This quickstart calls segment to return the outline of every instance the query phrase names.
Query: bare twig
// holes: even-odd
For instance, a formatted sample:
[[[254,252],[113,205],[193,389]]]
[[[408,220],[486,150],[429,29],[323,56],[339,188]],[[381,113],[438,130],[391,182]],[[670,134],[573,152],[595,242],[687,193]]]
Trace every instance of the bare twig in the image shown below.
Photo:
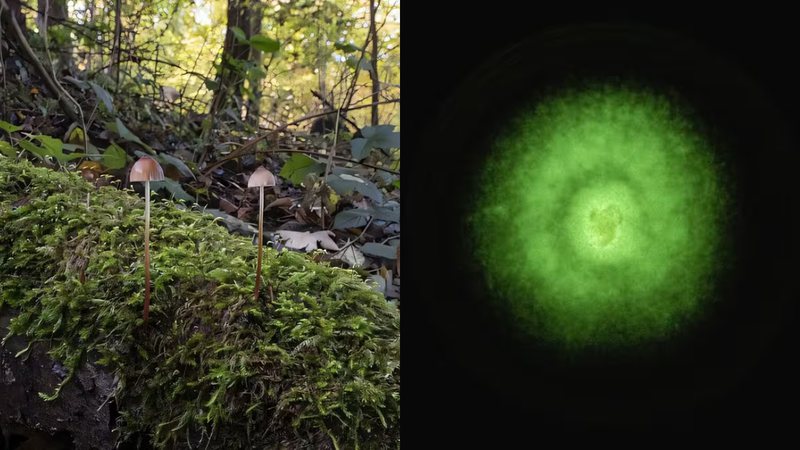
[[[203,175],[208,175],[214,170],[228,161],[235,159],[250,153],[258,153],[256,147],[258,143],[286,130],[287,128],[309,120],[329,114],[329,112],[324,112],[307,115],[269,131],[259,136],[252,139],[243,145],[236,151],[218,160],[209,166],[204,170]],[[368,104],[350,108],[350,111],[357,109],[366,108],[372,106]],[[399,98],[395,100],[388,100],[380,103],[390,103],[399,102]],[[202,164],[202,160],[197,163]]]
[[[351,246],[360,240],[364,235],[371,225],[373,221],[373,217],[371,216],[361,232],[358,237],[353,240],[349,242],[337,252],[332,255],[335,256],[342,253]]]

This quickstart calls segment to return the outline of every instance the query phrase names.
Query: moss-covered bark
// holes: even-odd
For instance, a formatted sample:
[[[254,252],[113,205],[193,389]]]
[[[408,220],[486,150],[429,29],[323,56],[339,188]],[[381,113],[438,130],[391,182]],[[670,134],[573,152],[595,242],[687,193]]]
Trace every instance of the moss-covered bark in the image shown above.
[[[50,343],[50,354],[73,371],[90,360],[102,365],[119,377],[114,396],[121,416],[118,425],[121,442],[141,433],[160,448],[182,448],[210,442],[209,448],[393,448],[399,446],[399,312],[365,284],[355,272],[315,263],[302,254],[265,249],[264,280],[266,286],[258,303],[253,300],[256,247],[247,239],[230,235],[208,215],[181,209],[167,200],[153,206],[151,244],[154,287],[150,320],[143,324],[143,200],[110,187],[95,191],[79,177],[0,157],[0,307],[9,306],[22,311],[10,324],[11,333]],[[91,192],[90,205],[86,204],[86,192]],[[41,396],[57,395],[58,388]]]

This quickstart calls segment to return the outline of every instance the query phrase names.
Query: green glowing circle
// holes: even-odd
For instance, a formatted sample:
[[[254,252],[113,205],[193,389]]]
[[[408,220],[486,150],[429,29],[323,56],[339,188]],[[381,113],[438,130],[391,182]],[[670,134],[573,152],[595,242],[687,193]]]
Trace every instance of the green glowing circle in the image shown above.
[[[519,117],[493,145],[470,220],[477,257],[484,269],[491,292],[523,331],[545,342],[568,348],[629,346],[669,338],[702,312],[704,304],[712,297],[725,232],[723,219],[728,202],[723,173],[702,133],[697,130],[687,112],[664,96],[645,89],[604,85],[553,94]]]

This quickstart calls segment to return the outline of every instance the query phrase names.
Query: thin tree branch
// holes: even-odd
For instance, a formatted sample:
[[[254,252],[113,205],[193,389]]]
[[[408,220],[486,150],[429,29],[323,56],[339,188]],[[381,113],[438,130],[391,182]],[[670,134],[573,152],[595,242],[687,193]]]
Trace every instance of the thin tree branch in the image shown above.
[[[329,112],[324,112],[304,116],[294,121],[285,124],[273,130],[271,130],[251,140],[244,144],[236,151],[231,154],[216,161],[204,170],[203,175],[207,175],[226,162],[240,157],[251,152],[255,153],[258,151],[253,149],[258,143],[281,132],[286,131],[288,127],[293,126],[306,121],[329,114]],[[347,109],[350,111],[358,109],[371,107],[371,103]],[[395,100],[388,100],[380,103],[392,103],[399,102],[399,98]],[[198,163],[202,164],[203,160]]]

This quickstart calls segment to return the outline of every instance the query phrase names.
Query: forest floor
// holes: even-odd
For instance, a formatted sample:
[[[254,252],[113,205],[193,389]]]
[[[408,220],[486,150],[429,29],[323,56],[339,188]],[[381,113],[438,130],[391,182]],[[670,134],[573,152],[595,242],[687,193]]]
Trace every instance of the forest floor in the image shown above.
[[[366,127],[355,132],[341,125],[339,134],[330,129],[330,117],[314,113],[291,124],[269,129],[252,126],[231,115],[215,122],[214,131],[203,141],[204,116],[186,110],[184,104],[136,94],[111,93],[98,82],[66,77],[62,87],[81,108],[83,124],[72,120],[60,112],[58,103],[27,62],[15,56],[4,61],[0,149],[7,156],[29,159],[55,170],[77,171],[96,186],[111,185],[144,193],[140,183],[129,183],[129,169],[139,156],[152,156],[164,167],[166,181],[152,184],[152,189],[162,196],[198,205],[217,217],[231,232],[254,237],[257,231],[259,201],[257,189],[247,189],[249,176],[260,165],[277,175],[277,185],[265,193],[265,245],[299,251],[326,250],[320,258],[338,266],[356,269],[390,300],[398,300],[400,284],[400,205],[399,156],[377,146],[389,140],[399,148],[399,135],[388,126]],[[353,157],[356,146],[361,158]]]

